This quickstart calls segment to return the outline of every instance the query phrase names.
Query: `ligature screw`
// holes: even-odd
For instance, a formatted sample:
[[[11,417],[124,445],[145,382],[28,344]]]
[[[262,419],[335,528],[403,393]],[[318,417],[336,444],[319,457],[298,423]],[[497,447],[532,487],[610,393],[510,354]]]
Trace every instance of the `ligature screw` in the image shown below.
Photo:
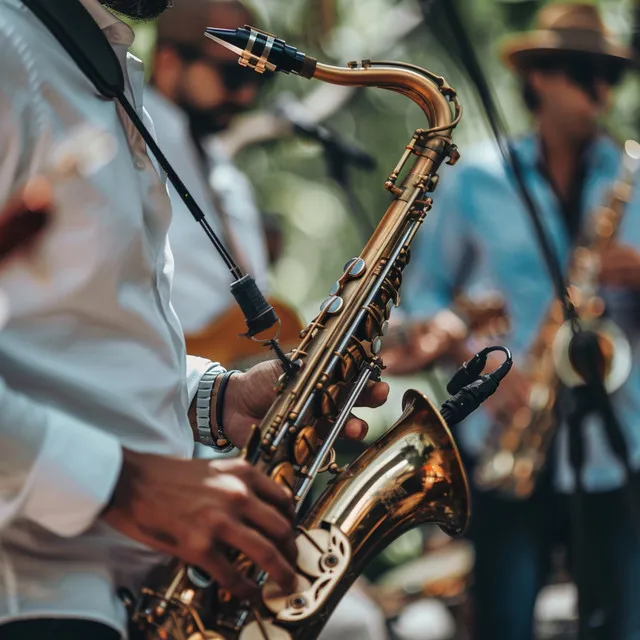
[[[338,558],[336,555],[332,554],[328,554],[325,558],[325,563],[328,568],[335,568],[338,564]]]

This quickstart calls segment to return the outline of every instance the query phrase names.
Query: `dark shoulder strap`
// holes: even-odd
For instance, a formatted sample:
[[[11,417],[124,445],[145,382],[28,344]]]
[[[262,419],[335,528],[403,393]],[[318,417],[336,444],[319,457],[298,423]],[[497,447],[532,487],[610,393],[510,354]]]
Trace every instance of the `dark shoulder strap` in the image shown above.
[[[86,76],[103,96],[113,99],[124,94],[124,75],[119,61],[113,49],[102,31],[82,4],[76,0],[21,0],[33,12],[50,31],[74,60]]]

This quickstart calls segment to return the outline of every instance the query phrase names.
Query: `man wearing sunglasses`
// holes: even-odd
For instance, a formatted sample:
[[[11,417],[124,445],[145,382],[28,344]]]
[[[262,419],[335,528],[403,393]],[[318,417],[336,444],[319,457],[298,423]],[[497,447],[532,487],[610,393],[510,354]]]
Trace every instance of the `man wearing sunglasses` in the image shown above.
[[[631,62],[630,51],[608,35],[594,6],[580,3],[551,4],[540,11],[536,30],[509,40],[502,49],[503,60],[519,75],[525,102],[534,123],[533,131],[513,143],[526,183],[541,212],[542,222],[563,265],[568,261],[573,246],[618,174],[623,150],[601,130],[600,123],[609,106],[612,89]],[[497,290],[505,297],[511,319],[511,332],[501,340],[512,349],[516,365],[486,409],[458,429],[459,442],[470,463],[470,480],[477,456],[494,441],[493,423],[527,408],[531,386],[522,365],[537,336],[553,297],[552,285],[523,204],[493,142],[466,151],[460,165],[445,173],[435,206],[435,225],[418,239],[405,283],[406,297],[414,317],[431,318],[451,305],[456,278],[462,265],[474,279],[466,284],[467,291]],[[576,530],[570,514],[574,477],[569,461],[567,424],[559,425],[546,470],[531,498],[511,500],[473,485],[471,536],[476,550],[474,636],[475,640],[532,640],[535,598],[550,576],[555,548],[569,546],[569,556],[577,550],[572,544]],[[640,584],[640,532],[636,529],[625,486],[625,474],[605,438],[601,417],[592,412],[581,424],[585,445],[584,485],[586,492],[580,515],[587,557],[574,558],[587,570],[588,615],[583,617],[593,639],[628,640],[640,638],[640,609],[636,603]],[[635,354],[640,346],[640,209],[637,198],[626,206],[625,217],[616,242],[602,257],[600,279],[611,317],[625,332]],[[612,398],[635,470],[640,463],[640,368],[635,361],[628,381]],[[414,371],[427,364],[418,347],[410,350]],[[464,355],[466,345],[458,343],[454,359]]]
[[[264,289],[267,269],[266,243],[260,216],[247,178],[229,159],[214,135],[226,130],[234,116],[254,106],[263,77],[238,65],[236,56],[204,37],[204,29],[209,26],[232,28],[256,21],[248,9],[238,0],[182,0],[158,18],[157,38],[152,67],[151,86],[145,90],[145,105],[153,120],[158,141],[204,211],[209,221],[241,266],[255,277],[259,285]],[[173,215],[169,235],[175,261],[172,302],[186,335],[198,332],[234,303],[229,290],[230,277],[225,265],[213,250],[208,239],[194,222],[178,195],[170,188]]]

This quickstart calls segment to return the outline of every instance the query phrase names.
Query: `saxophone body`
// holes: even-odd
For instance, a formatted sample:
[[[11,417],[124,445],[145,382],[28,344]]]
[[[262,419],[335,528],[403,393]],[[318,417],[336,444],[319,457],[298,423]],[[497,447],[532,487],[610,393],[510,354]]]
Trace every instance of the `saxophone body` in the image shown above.
[[[524,368],[532,382],[529,405],[509,417],[508,421],[497,425],[489,444],[480,457],[474,473],[475,482],[482,489],[495,490],[508,497],[516,499],[526,499],[533,493],[540,473],[545,467],[557,425],[555,406],[560,385],[574,387],[586,384],[570,357],[569,343],[573,334],[570,324],[564,321],[562,307],[556,299],[550,307],[527,357]],[[600,257],[615,239],[628,204],[632,197],[640,158],[640,144],[628,140],[623,154],[620,174],[608,192],[605,201],[593,214],[588,235],[573,251],[568,268],[569,293],[583,329],[594,331],[597,335],[603,357],[602,377],[607,391],[611,393],[621,387],[630,373],[632,361],[631,348],[622,330],[606,316],[605,304],[599,294],[599,271]]]
[[[467,480],[456,446],[445,422],[429,400],[412,389],[405,394],[402,415],[390,430],[345,469],[338,469],[332,447],[366,382],[378,378],[383,367],[379,353],[391,310],[399,304],[403,269],[409,261],[409,247],[432,203],[427,194],[437,185],[437,171],[443,160],[453,164],[458,156],[450,136],[462,113],[454,92],[440,76],[404,63],[368,62],[341,67],[320,64],[269,34],[247,27],[233,31],[210,29],[208,35],[240,54],[240,62],[258,71],[279,70],[342,85],[379,87],[402,93],[418,104],[427,116],[429,128],[417,130],[384,186],[393,194],[391,204],[360,255],[349,260],[324,301],[316,318],[301,332],[301,341],[291,357],[298,367],[295,372],[283,374],[277,385],[277,397],[259,426],[255,425],[244,458],[293,493],[296,503],[299,582],[296,594],[281,593],[280,588],[243,556],[233,558],[235,565],[262,586],[262,602],[256,605],[239,602],[227,593],[216,591],[199,571],[174,560],[162,577],[149,582],[131,617],[138,638],[181,640],[299,640],[316,638],[332,611],[368,561],[405,530],[424,522],[434,522],[451,535],[463,534],[470,516]],[[315,477],[324,471],[334,475],[325,491],[305,515],[301,507]],[[321,439],[318,426],[326,426]]]

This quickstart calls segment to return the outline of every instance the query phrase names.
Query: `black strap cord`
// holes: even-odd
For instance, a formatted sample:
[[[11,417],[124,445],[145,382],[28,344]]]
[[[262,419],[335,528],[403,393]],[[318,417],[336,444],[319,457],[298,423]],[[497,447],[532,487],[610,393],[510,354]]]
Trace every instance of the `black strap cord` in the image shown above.
[[[189,211],[202,228],[223,260],[233,278],[230,290],[244,314],[248,330],[246,335],[250,337],[267,330],[279,321],[273,308],[266,300],[252,277],[244,274],[211,226],[202,211],[153,138],[125,94],[124,74],[114,51],[104,34],[82,4],[77,0],[23,0],[24,4],[36,15],[69,54],[100,94],[106,98],[117,100],[126,113]],[[288,360],[282,364],[292,365]],[[272,345],[275,338],[267,343]]]
[[[144,125],[133,106],[123,93],[117,93],[116,98],[123,108],[142,137],[161,167],[165,172],[169,180],[195,220],[199,223],[224,261],[235,281],[243,276],[241,269],[235,262],[216,234],[207,220],[202,210],[192,197],[189,191],[172,167],[162,152],[149,131]]]
[[[546,266],[552,281],[557,299],[561,302],[565,319],[571,321],[575,333],[578,329],[576,322],[577,314],[569,297],[561,263],[557,254],[554,250],[543,224],[541,214],[527,187],[520,162],[510,143],[506,134],[507,129],[502,116],[496,104],[474,50],[458,13],[455,0],[442,0],[439,6],[445,19],[437,24],[449,32],[444,35],[441,30],[441,39],[446,37],[446,46],[452,57],[467,74],[475,87],[486,114],[487,120],[506,165],[511,171],[518,191],[532,224]],[[431,9],[427,0],[419,0],[425,17],[425,22],[429,24],[427,12]]]

